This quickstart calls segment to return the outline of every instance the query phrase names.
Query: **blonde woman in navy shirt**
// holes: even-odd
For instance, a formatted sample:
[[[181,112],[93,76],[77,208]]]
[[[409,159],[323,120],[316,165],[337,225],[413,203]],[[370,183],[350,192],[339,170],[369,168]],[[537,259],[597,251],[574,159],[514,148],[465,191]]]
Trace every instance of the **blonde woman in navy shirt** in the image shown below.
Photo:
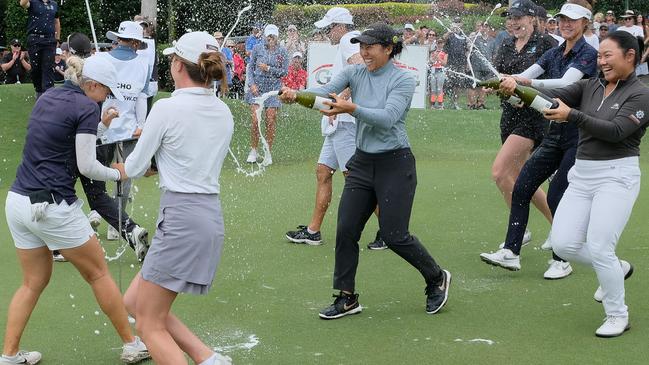
[[[124,344],[121,359],[127,363],[134,363],[149,357],[146,347],[140,340],[132,335],[125,308],[120,299],[121,294],[110,274],[99,242],[87,218],[81,209],[83,202],[76,197],[75,184],[80,173],[95,180],[115,181],[120,179],[120,171],[103,166],[96,160],[95,143],[100,113],[98,102],[102,102],[112,92],[117,98],[122,97],[116,87],[116,71],[110,63],[98,57],[92,57],[83,61],[73,56],[69,61],[65,85],[49,90],[38,99],[30,116],[22,159],[17,171],[15,180],[7,196],[5,208],[7,222],[12,235],[23,274],[23,283],[14,295],[8,309],[8,318],[0,364],[37,364],[42,355],[35,351],[19,351],[19,343],[28,320],[52,274],[52,250],[57,250],[73,264],[92,288],[99,306],[109,318]]]

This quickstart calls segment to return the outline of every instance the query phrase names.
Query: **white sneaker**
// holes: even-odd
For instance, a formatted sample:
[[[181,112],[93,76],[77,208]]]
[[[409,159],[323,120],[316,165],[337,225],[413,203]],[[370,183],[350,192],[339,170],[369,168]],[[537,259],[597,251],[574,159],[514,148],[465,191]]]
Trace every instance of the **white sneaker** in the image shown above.
[[[268,156],[265,156],[261,164],[261,165],[266,166],[272,165],[273,163],[272,156],[270,155],[266,155]]]
[[[122,353],[120,358],[124,363],[131,364],[136,363],[151,357],[145,344],[141,340],[138,336],[135,336],[135,341],[130,344],[124,344]]]
[[[232,365],[232,359],[228,356],[222,355],[218,353],[215,352],[212,356],[199,364],[197,365]]]
[[[543,250],[549,251],[552,250],[552,244],[550,236],[549,235],[543,244],[542,244],[540,248]]]
[[[142,262],[144,259],[149,249],[148,234],[147,230],[143,228],[138,225],[136,225],[133,229],[127,236],[129,244],[134,250],[136,254],[138,261]]]
[[[603,324],[597,329],[595,333],[597,337],[602,337],[607,338],[612,337],[616,337],[622,335],[626,331],[630,329],[630,325],[627,317],[613,316],[607,316],[605,319]]]
[[[109,224],[107,232],[107,240],[111,241],[118,240],[119,238],[119,234],[117,230],[111,226]]]
[[[528,230],[526,230],[524,234],[521,247],[527,246],[531,241],[532,235],[531,237],[531,232]],[[499,249],[503,249],[505,245],[505,242],[503,242],[499,245]]]
[[[550,280],[554,280],[561,279],[566,277],[572,273],[572,268],[569,262],[556,261],[552,259],[550,262],[550,266],[544,274],[544,278]]]
[[[91,210],[89,214],[88,213],[88,218],[90,222],[91,227],[96,231],[101,222],[102,219],[98,212],[94,211],[96,210]]]
[[[67,260],[64,256],[59,253],[55,253],[57,254],[53,254],[53,261],[56,262],[67,262]]]
[[[513,254],[512,250],[506,249],[500,249],[493,253],[484,253],[480,254],[480,258],[485,262],[493,265],[502,267],[509,270],[516,271],[521,270],[520,260],[520,256]]]
[[[8,357],[4,355],[0,356],[0,364],[15,364],[32,365],[36,364],[40,361],[42,357],[41,353],[34,351],[19,351],[16,355],[12,357]]]
[[[628,262],[624,260],[619,260],[621,266],[624,274],[624,278],[625,280],[632,276],[632,275],[634,271],[633,266]],[[605,295],[601,286],[599,286],[594,294],[594,300],[601,303]]]
[[[251,149],[246,160],[247,163],[254,163],[257,161],[258,157],[257,150],[255,149]]]

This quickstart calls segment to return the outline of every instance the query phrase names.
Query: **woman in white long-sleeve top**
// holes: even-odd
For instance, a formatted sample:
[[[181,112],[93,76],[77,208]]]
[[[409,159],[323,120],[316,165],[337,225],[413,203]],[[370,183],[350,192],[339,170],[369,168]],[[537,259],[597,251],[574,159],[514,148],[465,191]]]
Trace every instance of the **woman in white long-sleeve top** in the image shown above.
[[[207,294],[212,284],[220,258],[224,239],[224,226],[219,197],[220,189],[218,180],[233,132],[233,118],[228,106],[215,96],[211,90],[212,80],[220,80],[222,89],[227,87],[225,65],[214,37],[204,32],[192,32],[184,35],[170,48],[165,49],[163,54],[171,56],[171,72],[176,88],[171,98],[160,100],[154,104],[135,149],[123,164],[114,164],[122,173],[122,179],[141,176],[148,170],[151,159],[155,155],[162,193],[156,232],[142,267],[125,294],[124,300],[129,312],[137,318],[136,326],[157,364],[187,364],[184,352],[198,365],[230,364],[230,358],[216,353],[206,345],[170,311],[178,293]]]
[[[559,108],[545,110],[545,117],[558,122],[575,123],[579,129],[579,141],[575,164],[568,174],[569,185],[558,206],[553,223],[551,235],[555,252],[563,258],[592,266],[596,273],[600,286],[595,296],[601,297],[606,315],[605,321],[594,333],[600,337],[614,337],[620,335],[629,328],[628,309],[625,303],[624,279],[632,272],[632,266],[628,262],[618,259],[615,252],[618,241],[629,218],[640,189],[639,146],[649,120],[649,89],[636,78],[635,69],[641,55],[640,45],[636,38],[624,31],[617,31],[608,35],[600,45],[598,61],[603,77],[580,81],[567,87],[558,89],[540,89],[545,93],[559,99]]]

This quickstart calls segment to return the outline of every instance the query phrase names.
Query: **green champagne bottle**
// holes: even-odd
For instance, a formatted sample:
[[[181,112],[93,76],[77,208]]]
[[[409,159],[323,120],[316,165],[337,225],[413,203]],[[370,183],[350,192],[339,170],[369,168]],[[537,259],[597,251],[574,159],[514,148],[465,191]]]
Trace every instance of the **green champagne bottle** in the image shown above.
[[[332,102],[336,101],[332,98],[328,97],[324,97],[311,92],[301,91],[296,91],[295,102],[305,107],[318,110],[327,110],[332,109],[332,107],[324,104],[323,102],[327,101]],[[278,95],[282,94],[281,90]]]
[[[528,106],[542,113],[544,109],[556,109],[559,105],[559,103],[546,95],[545,95],[532,87],[517,85],[515,92],[516,94],[526,106]]]
[[[500,79],[496,78],[492,78],[484,81],[480,81],[477,85],[483,87],[498,90],[500,85]],[[521,99],[515,95],[507,95],[497,91],[497,95],[502,99],[508,102],[513,105],[518,105],[521,103]]]
[[[515,90],[515,94],[511,97],[516,97],[522,102],[527,106],[535,109],[541,113],[544,109],[554,109],[559,106],[558,102],[540,92],[532,87],[517,85]],[[494,89],[499,89],[500,80],[495,78],[483,81],[477,84],[481,86]],[[513,104],[517,104],[516,100],[508,99],[508,101]]]

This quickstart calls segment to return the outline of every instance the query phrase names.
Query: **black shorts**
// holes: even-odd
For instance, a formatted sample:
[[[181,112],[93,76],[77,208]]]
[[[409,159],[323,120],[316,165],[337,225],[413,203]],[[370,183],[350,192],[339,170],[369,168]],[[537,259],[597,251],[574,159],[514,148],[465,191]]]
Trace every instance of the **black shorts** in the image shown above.
[[[523,108],[514,108],[510,103],[502,102],[503,111],[500,122],[501,138],[503,144],[507,138],[513,134],[530,139],[534,141],[534,147],[537,147],[543,139],[549,122],[540,113],[533,109],[525,107]]]

